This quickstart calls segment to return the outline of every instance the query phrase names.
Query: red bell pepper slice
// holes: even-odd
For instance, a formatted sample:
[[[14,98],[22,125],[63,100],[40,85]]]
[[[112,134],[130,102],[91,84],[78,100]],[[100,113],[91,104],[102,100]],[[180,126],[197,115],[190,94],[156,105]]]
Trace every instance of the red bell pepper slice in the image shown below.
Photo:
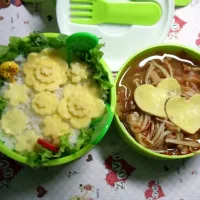
[[[45,148],[53,152],[57,153],[59,150],[59,148],[50,143],[46,140],[39,138],[37,141],[37,143],[44,147]]]

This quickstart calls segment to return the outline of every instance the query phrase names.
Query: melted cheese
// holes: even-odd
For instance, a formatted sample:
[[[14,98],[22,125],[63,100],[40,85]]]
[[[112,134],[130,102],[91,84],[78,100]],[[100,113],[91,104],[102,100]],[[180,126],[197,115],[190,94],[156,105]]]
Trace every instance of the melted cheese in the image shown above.
[[[198,94],[196,94],[188,100],[182,97],[173,97],[167,101],[166,106],[166,112],[169,119],[175,124],[183,130],[188,133],[193,134],[200,129],[200,95]]]
[[[136,89],[134,93],[134,97],[135,101],[139,108],[145,112],[146,112],[153,115],[165,118],[167,118],[167,116],[165,112],[165,104],[167,100],[173,96],[179,96],[181,93],[181,89],[179,84],[176,79],[171,78],[167,78],[163,80],[155,87],[149,84],[145,84],[138,87]]]

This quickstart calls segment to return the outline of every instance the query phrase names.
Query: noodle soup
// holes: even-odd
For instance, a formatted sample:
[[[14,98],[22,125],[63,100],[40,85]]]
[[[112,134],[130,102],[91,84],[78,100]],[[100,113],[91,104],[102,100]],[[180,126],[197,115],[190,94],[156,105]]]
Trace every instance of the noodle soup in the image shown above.
[[[191,54],[184,51],[180,51],[181,48],[175,47],[180,50],[174,52],[170,50],[166,51],[162,50],[161,51],[153,50],[146,53],[139,54],[126,64],[118,77],[117,86],[117,114],[120,120],[128,132],[141,146],[146,148],[157,154],[171,155],[175,155],[179,156],[197,152],[200,148],[199,138],[200,140],[200,124],[198,118],[200,115],[199,103],[200,97],[200,60],[194,58]],[[197,103],[195,103],[195,98]]]

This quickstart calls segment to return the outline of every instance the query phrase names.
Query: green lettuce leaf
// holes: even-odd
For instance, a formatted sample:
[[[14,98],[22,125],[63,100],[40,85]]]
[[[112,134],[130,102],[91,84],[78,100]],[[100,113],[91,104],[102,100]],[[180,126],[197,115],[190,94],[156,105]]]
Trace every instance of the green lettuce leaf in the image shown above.
[[[0,45],[0,57],[2,57],[9,51],[9,47],[7,46]]]
[[[4,85],[5,79],[1,78],[0,79],[0,90],[3,85]]]
[[[21,40],[21,42],[19,46],[20,52],[21,52],[26,56],[31,52],[39,52],[46,48],[51,48],[60,49],[64,47],[65,47],[65,43],[68,36],[63,34],[59,34],[59,36],[55,38],[49,38],[45,37],[45,35],[41,33],[34,32],[30,34],[28,42],[23,40]]]
[[[43,34],[38,32],[34,32],[30,34],[29,39],[28,41],[24,41],[24,40],[18,37],[10,37],[10,41],[9,46],[0,46],[0,63],[10,60],[12,60],[18,56],[20,54],[24,54],[22,55],[26,56],[31,52],[39,52],[46,48],[50,48],[61,49],[66,47],[65,43],[68,36],[63,34],[59,34],[59,36],[55,38],[48,38]],[[109,83],[108,79],[108,75],[107,71],[103,68],[101,63],[100,61],[103,55],[103,53],[100,49],[105,45],[99,43],[96,47],[89,51],[85,52],[73,52],[73,56],[77,62],[77,60],[88,63],[89,66],[93,73],[93,77],[97,82],[99,85],[103,90],[107,90],[111,88],[113,86]]]
[[[93,128],[86,128],[81,130],[80,134],[75,145],[72,145],[69,140],[69,136],[67,135],[61,136],[60,139],[60,147],[58,153],[54,153],[51,151],[41,146],[38,152],[22,152],[20,153],[28,158],[28,162],[31,167],[38,167],[42,165],[42,163],[47,162],[45,161],[51,160],[55,158],[59,158],[60,157],[69,155],[74,153],[81,149],[88,144],[91,139],[93,131],[94,131]]]
[[[78,59],[83,62],[87,62],[88,63],[90,68],[93,73],[93,77],[97,82],[99,85],[103,90],[107,90],[111,88],[112,86],[108,79],[108,74],[106,70],[103,67],[101,63],[101,59],[103,55],[103,52],[99,50],[105,45],[103,44],[98,44],[96,47],[91,50],[87,52],[74,52],[75,56],[76,57],[73,59]]]
[[[7,100],[5,99],[1,96],[0,97],[0,120],[2,116],[2,114],[4,110],[7,105]]]
[[[10,45],[6,46],[1,45],[0,48],[0,63],[10,60],[12,60],[17,57],[20,53],[26,56],[31,52],[39,52],[46,48],[51,48],[60,49],[64,47],[65,47],[65,42],[68,36],[61,34],[58,37],[54,38],[48,38],[43,34],[38,32],[34,32],[30,34],[29,39],[28,41],[24,41],[22,38],[16,37],[10,37],[9,44]]]
[[[7,46],[0,46],[0,63],[7,61],[13,60],[14,58],[18,56],[20,52],[19,51],[19,47],[21,39],[17,37],[10,37],[9,41],[9,45]]]
[[[40,148],[40,152],[26,152],[28,151],[21,152],[22,155],[27,157],[28,158],[28,162],[31,167],[38,167],[42,165],[42,163],[47,161],[51,158],[52,158],[53,153],[47,149],[46,149],[42,147]]]

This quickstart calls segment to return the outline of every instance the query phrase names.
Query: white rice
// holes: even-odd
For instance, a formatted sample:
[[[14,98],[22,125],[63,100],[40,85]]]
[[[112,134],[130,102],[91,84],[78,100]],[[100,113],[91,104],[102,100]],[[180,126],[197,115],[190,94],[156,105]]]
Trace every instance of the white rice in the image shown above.
[[[26,129],[25,131],[30,130],[34,130],[38,135],[43,136],[42,132],[43,126],[44,128],[43,121],[44,117],[39,115],[34,112],[31,106],[31,100],[36,93],[33,89],[29,88],[29,94],[28,92],[29,100],[24,104],[19,104],[15,107],[20,110],[21,110],[29,117]],[[13,137],[3,133],[1,126],[0,127],[0,140],[5,143],[6,146],[11,149],[14,149],[16,141]],[[24,84],[24,76],[23,72],[22,67],[26,60],[22,55],[20,55],[14,60],[21,66],[19,72],[17,76],[16,77],[16,82],[19,84]],[[79,130],[74,130],[74,128],[71,135],[70,133],[70,137],[69,140],[71,145],[72,145],[76,144],[78,136],[79,136],[80,132]],[[0,90],[0,95],[2,96],[7,89],[8,91],[9,86],[9,82],[5,82],[3,86]],[[63,89],[63,87],[59,87],[55,92],[56,96],[57,94],[58,99],[60,99],[64,96],[62,95]],[[10,109],[14,107],[8,102],[7,106],[4,111],[5,112]],[[69,121],[65,121],[68,122],[69,124]]]

